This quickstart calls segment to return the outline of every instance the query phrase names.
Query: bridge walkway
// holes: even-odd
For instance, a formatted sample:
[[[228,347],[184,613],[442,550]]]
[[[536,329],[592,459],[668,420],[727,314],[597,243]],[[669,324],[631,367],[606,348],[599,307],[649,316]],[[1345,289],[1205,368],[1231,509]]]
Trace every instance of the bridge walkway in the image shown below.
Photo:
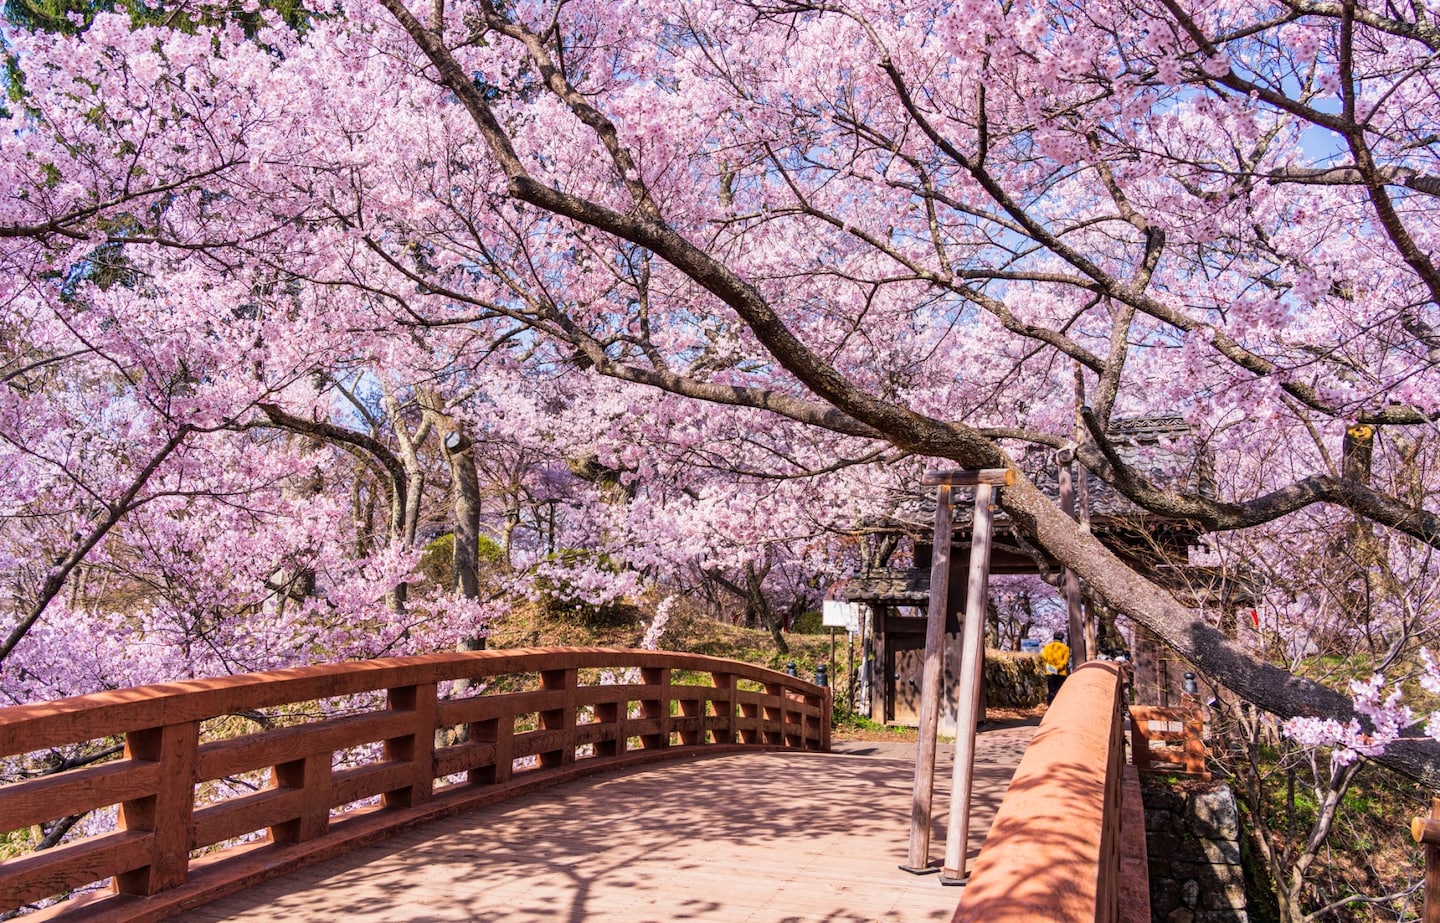
[[[780,752],[726,755],[620,770],[563,784],[414,829],[334,859],[267,882],[175,918],[192,923],[344,920],[348,923],[483,921],[502,923],[596,920],[656,923],[679,920],[796,923],[800,921],[946,921],[952,917],[963,889],[941,886],[937,876],[913,876],[897,869],[906,859],[914,744],[844,742],[831,753]],[[977,851],[1035,727],[1021,725],[984,730],[978,737],[972,857]],[[948,805],[949,748],[941,746],[936,807]],[[941,810],[935,819],[934,841],[941,850],[947,817]]]

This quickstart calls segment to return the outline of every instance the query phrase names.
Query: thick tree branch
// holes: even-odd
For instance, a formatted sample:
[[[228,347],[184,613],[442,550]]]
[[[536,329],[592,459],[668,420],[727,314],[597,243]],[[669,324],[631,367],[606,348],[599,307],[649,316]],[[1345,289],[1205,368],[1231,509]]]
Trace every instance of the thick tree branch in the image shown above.
[[[111,530],[130,512],[147,502],[151,497],[142,496],[142,491],[163,465],[184,443],[196,429],[183,424],[155,453],[140,470],[123,493],[114,500],[105,504],[103,516],[79,540],[64,557],[51,567],[25,613],[0,644],[0,664],[8,657],[38,621],[70,575]]]

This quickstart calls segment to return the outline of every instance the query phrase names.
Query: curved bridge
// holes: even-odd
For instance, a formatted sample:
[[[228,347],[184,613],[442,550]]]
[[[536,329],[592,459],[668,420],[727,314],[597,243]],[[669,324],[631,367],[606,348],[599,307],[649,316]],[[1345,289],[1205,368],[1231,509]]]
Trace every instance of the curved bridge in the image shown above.
[[[556,648],[401,658],[166,684],[0,710],[0,759],[39,775],[0,787],[0,848],[12,853],[33,826],[111,808],[118,828],[0,862],[0,915],[88,888],[26,918],[121,921],[236,918],[235,902],[186,913],[236,891],[260,903],[250,918],[308,920],[354,918],[355,883],[384,880],[374,864],[343,855],[390,837],[391,882],[444,877],[445,855],[460,859],[429,897],[403,898],[400,885],[378,884],[384,918],[471,919],[488,891],[511,920],[552,919],[558,906],[601,910],[590,884],[689,896],[698,890],[692,879],[660,879],[663,864],[707,873],[698,902],[668,916],[701,919],[952,920],[956,923],[1148,920],[1143,817],[1134,770],[1124,768],[1122,679],[1113,664],[1086,663],[1067,682],[1036,732],[985,737],[971,783],[985,816],[1006,790],[963,897],[894,870],[906,856],[896,835],[908,815],[914,764],[910,753],[866,760],[829,755],[830,691],[783,674],[717,658],[662,652]],[[534,857],[486,867],[480,846],[503,840],[495,810],[511,816],[513,844],[540,837],[544,855],[569,857],[563,868]],[[593,786],[506,801],[607,769],[615,772]],[[561,880],[544,914],[511,914],[548,886],[545,874]],[[531,882],[510,899],[490,888],[522,866],[532,870]],[[664,768],[644,764],[746,751],[757,755]],[[254,886],[328,859],[343,864],[281,881],[263,893]],[[629,899],[601,911],[616,919],[636,919]],[[463,823],[457,832],[440,823],[397,838],[404,830],[447,817]],[[438,914],[440,894],[461,909],[459,917]],[[620,839],[591,839],[592,828],[619,830]],[[803,894],[833,910],[793,907]]]
[[[69,901],[39,916],[80,912],[86,919],[157,920],[423,823],[598,771],[703,753],[830,749],[829,690],[783,674],[718,658],[665,652],[556,648],[423,656],[320,666],[136,688],[0,710],[0,760],[80,744],[101,755],[124,745],[120,756],[0,787],[0,834],[114,806],[119,829],[0,863],[0,913],[113,878],[113,892]]]

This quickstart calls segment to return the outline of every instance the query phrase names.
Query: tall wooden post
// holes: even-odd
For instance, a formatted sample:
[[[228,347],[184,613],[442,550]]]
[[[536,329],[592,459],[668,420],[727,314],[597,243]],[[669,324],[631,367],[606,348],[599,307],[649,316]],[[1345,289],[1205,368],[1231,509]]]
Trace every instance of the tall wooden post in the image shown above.
[[[983,681],[984,647],[984,616],[987,600],[993,525],[992,485],[981,483],[976,489],[963,635],[963,641],[950,810],[942,877],[945,883],[962,884],[967,877],[967,853],[977,725]]]
[[[1001,468],[964,471],[929,471],[924,474],[922,485],[938,487],[934,552],[928,610],[925,658],[908,858],[902,869],[918,874],[940,870],[929,865],[930,826],[932,815],[935,755],[940,699],[942,694],[944,627],[946,622],[952,537],[951,488],[958,486],[977,486],[976,521],[977,535],[984,506],[985,533],[982,565],[985,577],[979,588],[979,602],[975,604],[976,539],[972,539],[971,576],[965,623],[979,632],[975,658],[962,653],[959,695],[963,711],[965,702],[969,700],[968,734],[972,757],[967,760],[967,768],[973,763],[974,729],[979,706],[980,672],[983,668],[983,629],[989,556],[990,504],[992,488],[1014,483],[1015,471]],[[966,736],[967,720],[962,714],[957,720],[957,742]],[[976,669],[967,680],[972,659]],[[968,777],[964,787],[968,798]]]
[[[1425,923],[1440,923],[1440,798],[1433,798],[1430,818],[1416,817],[1412,820],[1411,833],[1416,842],[1424,844],[1425,864],[1424,900],[1421,921]]]
[[[950,484],[938,486],[934,533],[934,543],[927,620],[926,640],[922,674],[921,701],[907,864],[901,869],[917,874],[935,871],[929,864],[930,833],[939,709],[943,676],[943,648],[953,527]]]

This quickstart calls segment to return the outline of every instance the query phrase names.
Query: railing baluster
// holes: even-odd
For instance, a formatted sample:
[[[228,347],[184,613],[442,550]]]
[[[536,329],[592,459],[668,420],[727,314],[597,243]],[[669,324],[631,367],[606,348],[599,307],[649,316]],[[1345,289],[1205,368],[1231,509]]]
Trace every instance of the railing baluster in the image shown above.
[[[735,742],[737,729],[735,692],[737,687],[735,675],[728,673],[712,672],[713,689],[710,701],[712,716],[725,718],[724,723],[713,731],[714,742],[718,744],[730,744]]]
[[[185,883],[188,867],[188,856],[191,843],[199,724],[193,721],[126,733],[125,754],[128,759],[158,762],[163,767],[155,794],[124,802],[120,806],[118,825],[121,830],[150,831],[154,833],[149,865],[114,876],[114,891],[125,894],[148,895]]]
[[[678,698],[679,714],[683,717],[696,720],[683,723],[679,732],[681,745],[692,746],[705,743],[704,716],[706,712],[704,699],[692,698]],[[698,728],[692,726],[698,724]]]
[[[762,711],[763,721],[762,742],[766,744],[784,744],[786,736],[785,729],[787,718],[785,698],[787,686],[782,683],[771,682],[764,685],[766,695],[775,699],[774,704],[767,704]],[[772,722],[777,727],[771,728]]]
[[[410,808],[429,802],[433,794],[433,761],[434,739],[437,726],[436,717],[437,683],[431,683],[388,689],[388,707],[392,710],[413,713],[412,732],[402,737],[387,739],[384,743],[384,759],[410,763],[411,769],[406,786],[384,793],[383,802],[387,808]]]
[[[468,771],[468,780],[471,784],[488,785],[509,781],[513,773],[513,742],[515,717],[512,712],[502,716],[473,723],[467,725],[469,740],[480,743],[494,743],[493,763]]]
[[[303,792],[301,812],[297,818],[269,827],[270,840],[277,843],[297,843],[323,836],[328,831],[332,794],[332,775],[333,753],[325,752],[274,766],[271,788],[299,789]]]
[[[540,728],[546,730],[557,730],[562,732],[563,747],[539,753],[540,765],[544,767],[568,766],[575,762],[575,742],[576,714],[578,702],[576,691],[578,672],[572,668],[561,670],[548,670],[541,673],[542,689],[562,692],[561,708],[544,710],[540,714]]]
[[[669,747],[671,727],[670,715],[671,709],[671,673],[669,668],[642,668],[642,679],[646,686],[659,686],[658,696],[641,699],[641,713],[644,718],[657,720],[659,727],[654,733],[642,735],[642,744],[645,749],[660,749]]]
[[[613,702],[611,703],[598,703],[595,707],[596,720],[603,726],[608,726],[613,729],[614,739],[596,741],[595,746],[596,757],[613,757],[625,753],[627,741],[625,727],[625,720],[627,716],[627,702]]]

